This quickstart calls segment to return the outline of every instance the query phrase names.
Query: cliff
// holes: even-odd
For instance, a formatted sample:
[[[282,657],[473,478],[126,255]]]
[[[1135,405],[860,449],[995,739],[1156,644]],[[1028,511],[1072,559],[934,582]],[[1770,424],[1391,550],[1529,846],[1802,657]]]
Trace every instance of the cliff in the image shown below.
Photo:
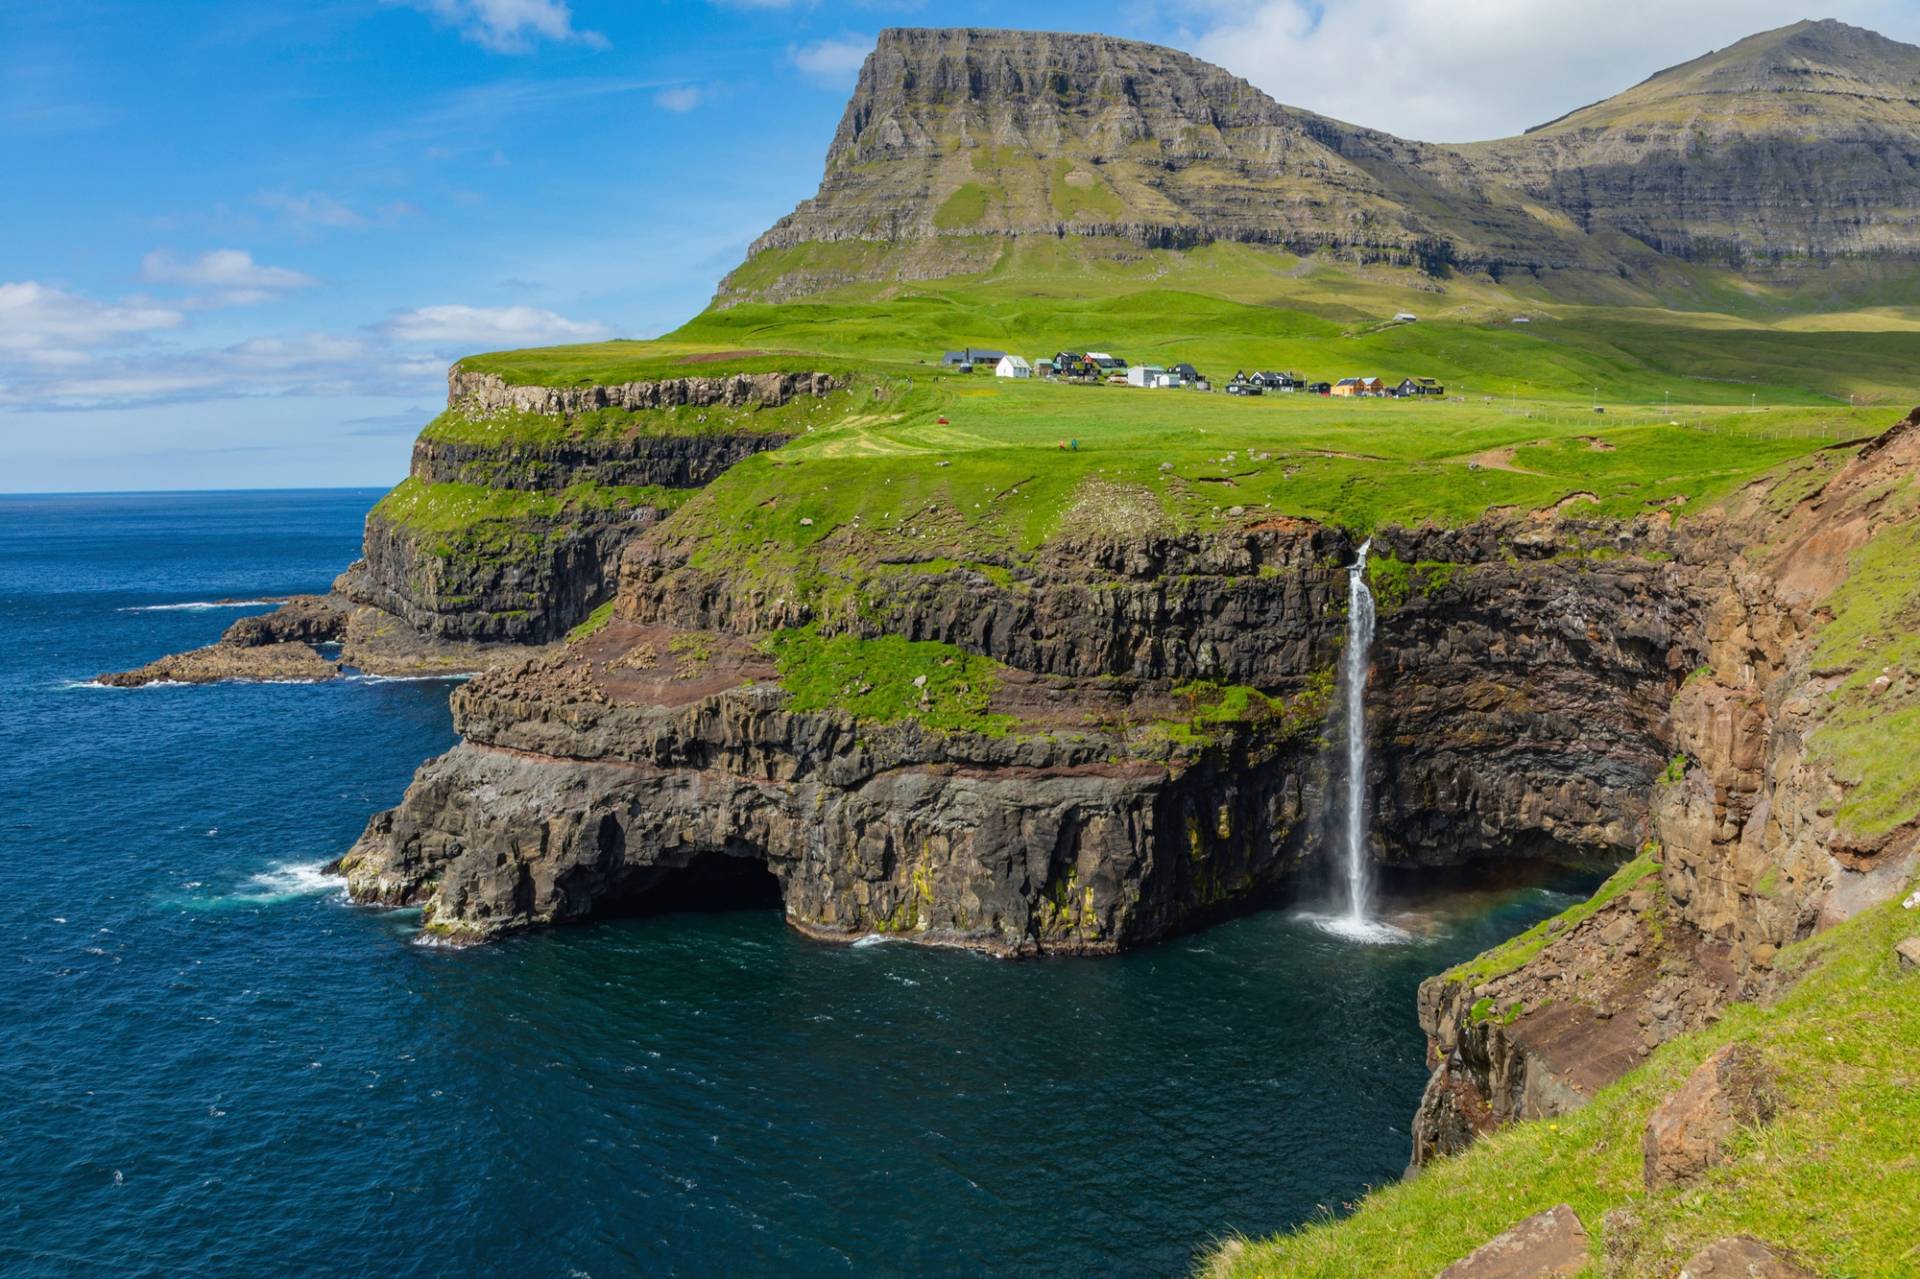
[[[1434,1072],[1415,1125],[1415,1162],[1459,1151],[1478,1134],[1506,1121],[1559,1115],[1582,1105],[1663,1043],[1718,1020],[1729,1001],[1769,993],[1781,949],[1903,892],[1920,861],[1920,803],[1891,753],[1913,691],[1905,670],[1909,643],[1886,627],[1911,604],[1913,585],[1891,565],[1904,557],[1915,533],[1911,504],[1899,497],[1920,454],[1920,412],[1864,447],[1826,455],[1743,491],[1703,533],[1702,560],[1725,563],[1701,574],[1693,601],[1698,659],[1674,698],[1666,737],[1673,757],[1650,793],[1647,853],[1586,908],[1422,986],[1419,1009]]]
[[[1342,637],[1343,567],[1357,548],[1343,533],[1306,521],[1265,521],[1205,534],[1062,536],[1009,573],[939,565],[816,599],[696,564],[675,520],[629,546],[613,619],[563,652],[478,678],[454,697],[463,745],[425,769],[398,809],[377,817],[341,865],[362,900],[425,903],[434,930],[460,940],[615,911],[720,857],[766,864],[793,926],[841,938],[877,933],[1004,952],[1111,952],[1250,906],[1292,883],[1318,852],[1333,666]],[[1501,857],[1615,857],[1645,838],[1645,792],[1665,760],[1665,701],[1703,642],[1684,605],[1691,572],[1667,560],[1675,539],[1661,520],[1617,528],[1501,516],[1453,533],[1385,530],[1378,541],[1424,555],[1445,548],[1467,562],[1389,610],[1381,648],[1394,654],[1387,713],[1376,718],[1384,855],[1434,866]],[[1518,626],[1520,612],[1550,598],[1567,611],[1557,628]],[[1598,570],[1569,550],[1602,535],[1621,555]],[[850,656],[821,679],[820,655],[835,645]],[[1596,742],[1603,748],[1571,762],[1562,752]],[[964,692],[941,676],[966,669]],[[938,718],[958,698],[968,713]]]
[[[986,272],[1013,241],[1073,238],[1086,256],[1117,255],[1114,242],[1167,250],[1225,240],[1347,260],[1405,264],[1442,278],[1456,269],[1567,278],[1577,293],[1626,278],[1657,287],[1660,256],[1746,268],[1857,255],[1912,255],[1920,245],[1920,113],[1912,94],[1920,50],[1833,21],[1794,24],[1654,76],[1638,87],[1513,139],[1458,147],[1417,143],[1280,104],[1238,77],[1175,50],[1106,36],[964,29],[882,31],[830,145],[819,190],[754,242],[747,265],[720,285],[717,303],[798,297],[868,280],[914,280]],[[821,255],[817,246],[866,247]]]

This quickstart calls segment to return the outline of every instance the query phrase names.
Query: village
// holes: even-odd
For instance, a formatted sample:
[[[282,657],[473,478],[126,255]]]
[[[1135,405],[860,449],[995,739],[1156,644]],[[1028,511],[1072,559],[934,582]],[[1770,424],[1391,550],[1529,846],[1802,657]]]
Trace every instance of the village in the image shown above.
[[[1062,351],[1037,361],[1003,351],[977,348],[944,351],[941,366],[954,373],[971,374],[983,369],[1000,378],[1049,380],[1079,385],[1121,385],[1149,389],[1183,389],[1209,393],[1215,389],[1214,381],[1186,362],[1168,365],[1134,364],[1104,351]],[[1446,387],[1433,377],[1413,376],[1392,384],[1375,375],[1348,376],[1332,382],[1315,380],[1292,371],[1238,371],[1217,388],[1229,395],[1248,397],[1270,393],[1319,395],[1336,398],[1441,398]]]

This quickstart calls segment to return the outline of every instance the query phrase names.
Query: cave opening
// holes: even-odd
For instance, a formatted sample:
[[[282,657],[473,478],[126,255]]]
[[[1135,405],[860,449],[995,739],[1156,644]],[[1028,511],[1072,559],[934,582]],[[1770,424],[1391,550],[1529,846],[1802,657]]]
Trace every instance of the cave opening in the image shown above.
[[[631,918],[677,913],[715,913],[737,911],[779,910],[784,903],[781,883],[760,856],[707,850],[696,854],[683,866],[656,865],[634,868],[594,911],[602,918]]]

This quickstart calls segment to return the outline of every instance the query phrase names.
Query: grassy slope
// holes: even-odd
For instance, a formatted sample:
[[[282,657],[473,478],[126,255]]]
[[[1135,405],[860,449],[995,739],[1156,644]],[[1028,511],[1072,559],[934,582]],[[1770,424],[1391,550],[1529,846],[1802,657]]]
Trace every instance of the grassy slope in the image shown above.
[[[1920,976],[1892,959],[1894,942],[1920,933],[1920,915],[1893,902],[1785,952],[1781,972],[1801,978],[1774,1005],[1734,1005],[1720,1025],[1671,1043],[1582,1111],[1563,1119],[1514,1125],[1406,1183],[1375,1191],[1347,1216],[1261,1243],[1235,1242],[1212,1259],[1216,1273],[1235,1276],[1426,1276],[1524,1216],[1562,1201],[1572,1203],[1629,1274],[1666,1275],[1692,1251],[1726,1233],[1745,1232],[1801,1250],[1827,1276],[1904,1276],[1920,1273],[1920,1161],[1911,1135],[1920,1124],[1920,1081],[1912,1054],[1920,1039]],[[1835,676],[1824,719],[1806,741],[1810,759],[1832,767],[1845,792],[1833,815],[1844,836],[1868,842],[1920,817],[1920,691],[1909,674],[1919,656],[1920,521],[1890,525],[1854,554],[1847,580],[1822,602],[1828,619],[1816,639],[1811,668]],[[1737,1039],[1759,1044],[1783,1079],[1782,1116],[1741,1140],[1737,1157],[1698,1188],[1649,1194],[1640,1187],[1639,1135],[1650,1112],[1711,1049]],[[1510,971],[1540,952],[1547,939],[1656,873],[1653,857],[1645,854],[1616,873],[1593,897],[1449,972],[1471,984]],[[1775,500],[1783,506],[1806,497],[1827,469],[1810,461],[1789,469]],[[1879,494],[1882,517],[1898,517],[1920,504],[1920,486],[1908,479]]]
[[[1599,1275],[1598,1243],[1631,1260],[1623,1274],[1667,1275],[1694,1250],[1726,1234],[1746,1232],[1801,1251],[1828,1277],[1911,1276],[1920,1264],[1920,1169],[1911,1134],[1920,1129],[1920,1084],[1911,1053],[1920,1039],[1920,974],[1899,968],[1891,947],[1920,928],[1914,914],[1890,903],[1783,953],[1779,963],[1807,974],[1774,1005],[1735,1004],[1718,1025],[1664,1045],[1642,1066],[1570,1117],[1512,1125],[1408,1181],[1375,1191],[1350,1216],[1261,1243],[1232,1242],[1211,1259],[1209,1272],[1220,1276],[1379,1279],[1429,1276],[1524,1217],[1562,1202],[1571,1203],[1597,1239],[1592,1275]],[[1783,1112],[1771,1125],[1738,1138],[1733,1160],[1695,1187],[1649,1193],[1641,1185],[1640,1135],[1650,1112],[1715,1047],[1738,1039],[1756,1044],[1780,1075]]]

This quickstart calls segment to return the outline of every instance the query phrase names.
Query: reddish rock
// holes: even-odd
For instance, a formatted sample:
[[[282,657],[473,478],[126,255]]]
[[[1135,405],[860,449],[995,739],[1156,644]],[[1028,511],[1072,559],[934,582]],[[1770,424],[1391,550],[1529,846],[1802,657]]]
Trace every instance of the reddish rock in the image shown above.
[[[1578,1274],[1589,1263],[1589,1236],[1571,1206],[1563,1204],[1526,1219],[1439,1273],[1436,1279],[1551,1279]]]
[[[1650,1118],[1643,1137],[1644,1179],[1649,1190],[1688,1181],[1724,1160],[1726,1144],[1742,1126],[1767,1122],[1774,1110],[1770,1072],[1757,1052],[1748,1045],[1736,1044],[1720,1048],[1699,1066],[1678,1091],[1657,1107]]]
[[[1702,1250],[1688,1261],[1677,1274],[1676,1279],[1817,1279],[1816,1275],[1757,1239],[1742,1235],[1722,1239]]]

